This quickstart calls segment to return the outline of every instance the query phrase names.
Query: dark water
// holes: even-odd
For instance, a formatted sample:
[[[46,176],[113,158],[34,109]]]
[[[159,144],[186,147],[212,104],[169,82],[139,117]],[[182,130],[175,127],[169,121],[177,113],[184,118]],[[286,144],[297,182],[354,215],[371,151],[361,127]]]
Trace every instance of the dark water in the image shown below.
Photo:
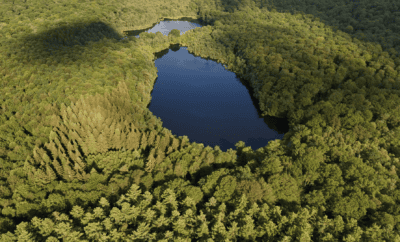
[[[156,58],[155,65],[158,70],[158,75],[151,94],[152,98],[148,108],[153,114],[161,119],[165,128],[171,130],[172,134],[179,136],[187,136],[191,142],[202,143],[206,146],[219,146],[223,152],[231,148],[236,150],[235,143],[239,141],[243,141],[254,150],[267,145],[268,141],[283,138],[284,133],[288,131],[287,120],[270,117],[261,117],[257,100],[253,98],[253,93],[251,88],[247,86],[247,82],[237,77],[235,73],[226,70],[222,64],[208,58],[197,57],[187,51],[187,47],[179,47],[179,45],[171,45],[170,48],[155,54]],[[160,30],[147,29],[148,32],[155,32],[159,31],[166,35],[173,29],[178,29],[183,32],[191,28],[199,27],[202,25],[185,21],[171,21],[166,23],[162,21],[153,27]]]

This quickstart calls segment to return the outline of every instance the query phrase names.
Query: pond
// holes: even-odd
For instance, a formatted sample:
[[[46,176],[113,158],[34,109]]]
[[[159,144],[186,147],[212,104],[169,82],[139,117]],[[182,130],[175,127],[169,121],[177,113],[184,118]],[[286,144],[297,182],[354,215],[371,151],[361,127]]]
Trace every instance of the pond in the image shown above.
[[[235,143],[239,141],[243,141],[254,150],[267,145],[269,140],[281,139],[288,130],[287,120],[271,117],[261,117],[258,102],[253,96],[252,88],[248,86],[247,82],[241,79],[234,73],[225,69],[223,65],[215,60],[202,58],[189,53],[186,47],[181,47],[177,45],[171,45],[169,49],[164,50],[155,54],[155,65],[158,70],[158,75],[151,93],[152,98],[148,108],[153,114],[161,119],[164,127],[170,130],[176,136],[187,136],[191,142],[202,143],[206,146],[219,146],[222,151],[226,151],[230,148],[236,150]],[[189,21],[162,21],[143,31],[155,33],[159,31],[166,35],[173,29],[179,29],[182,35],[185,31],[201,26],[199,22]],[[138,37],[139,31],[135,31],[134,35]],[[272,125],[279,133],[271,128]]]
[[[167,36],[169,32],[173,29],[178,29],[181,31],[181,35],[187,31],[191,29],[193,29],[197,27],[201,27],[204,26],[200,24],[204,23],[200,20],[189,18],[180,18],[179,20],[175,20],[167,18],[164,18],[164,20],[157,23],[153,24],[153,26],[145,29],[140,30],[128,31],[123,31],[129,36],[134,36],[138,38],[139,38],[139,34],[143,32],[154,33],[161,32],[162,34]]]

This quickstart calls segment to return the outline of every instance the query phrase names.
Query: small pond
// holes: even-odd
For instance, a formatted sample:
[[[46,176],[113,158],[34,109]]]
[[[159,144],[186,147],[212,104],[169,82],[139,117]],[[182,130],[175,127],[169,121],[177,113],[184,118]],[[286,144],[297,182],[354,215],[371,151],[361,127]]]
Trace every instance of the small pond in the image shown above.
[[[226,151],[230,148],[236,150],[235,143],[239,141],[243,141],[254,150],[267,145],[269,140],[281,139],[288,130],[287,120],[270,117],[261,117],[258,102],[253,96],[252,88],[248,86],[246,81],[239,78],[233,72],[226,70],[222,64],[208,58],[202,58],[189,53],[186,47],[181,47],[177,45],[171,45],[170,48],[155,54],[155,65],[158,70],[158,75],[151,93],[152,98],[148,108],[153,114],[161,119],[165,128],[171,130],[172,134],[179,136],[187,136],[191,142],[202,143],[206,146],[219,146],[222,151]],[[147,29],[141,31],[145,31],[154,33],[159,31],[166,35],[173,29],[179,29],[182,35],[185,31],[201,26],[197,21],[162,21]],[[134,35],[138,37],[139,31],[133,31],[127,35]]]
[[[139,34],[143,32],[154,33],[161,32],[162,34],[167,36],[169,32],[173,29],[179,29],[181,33],[181,35],[187,31],[191,29],[193,29],[197,27],[201,27],[204,26],[200,24],[204,23],[200,20],[189,18],[180,18],[179,20],[175,20],[167,18],[164,18],[164,20],[157,23],[153,24],[153,26],[145,29],[140,30],[128,31],[123,31],[129,36],[134,36],[138,38],[139,38]]]

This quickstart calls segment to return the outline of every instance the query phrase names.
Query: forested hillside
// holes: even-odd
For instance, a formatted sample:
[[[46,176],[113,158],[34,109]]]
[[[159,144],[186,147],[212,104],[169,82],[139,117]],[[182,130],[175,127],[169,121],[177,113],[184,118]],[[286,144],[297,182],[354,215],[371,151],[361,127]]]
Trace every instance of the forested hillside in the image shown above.
[[[278,3],[255,0],[238,1],[202,0],[173,1],[105,0],[44,1],[38,0],[1,0],[0,16],[0,241],[310,241],[400,241],[400,195],[398,174],[400,153],[400,66],[397,12],[400,8],[398,1],[365,1],[354,10],[353,2],[339,1],[282,1]],[[147,109],[157,72],[154,63],[154,53],[167,48],[172,44],[180,44],[196,55],[215,59],[248,81],[254,91],[264,115],[288,118],[291,130],[281,140],[272,141],[255,151],[241,141],[236,144],[237,149],[223,152],[218,148],[190,142],[188,137],[176,137]],[[139,39],[131,37],[124,38],[124,31],[146,28],[163,18],[176,19],[180,17],[201,18],[208,26],[188,31],[182,35],[175,29],[166,37],[160,33],[141,33]]]

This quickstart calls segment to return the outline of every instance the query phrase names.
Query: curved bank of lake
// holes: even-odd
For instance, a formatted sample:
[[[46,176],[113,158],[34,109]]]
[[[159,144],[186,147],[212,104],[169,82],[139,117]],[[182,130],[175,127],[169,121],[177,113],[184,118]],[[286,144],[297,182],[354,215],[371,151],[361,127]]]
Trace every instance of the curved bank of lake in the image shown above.
[[[288,127],[284,120],[271,117],[262,118],[257,99],[253,98],[252,88],[248,87],[245,81],[237,77],[235,73],[225,69],[223,65],[214,60],[202,58],[189,53],[186,47],[181,47],[177,45],[171,45],[169,49],[156,53],[155,65],[158,71],[158,75],[151,93],[152,98],[148,108],[153,114],[161,119],[165,128],[171,130],[172,134],[179,136],[187,136],[191,142],[202,143],[206,146],[219,146],[223,152],[231,148],[236,150],[235,143],[239,141],[243,141],[254,150],[267,145],[270,140],[282,139]],[[134,35],[139,38],[139,33],[144,32],[155,33],[159,31],[166,36],[173,29],[179,29],[182,35],[185,31],[202,26],[197,22],[175,20],[173,21],[161,21],[150,28],[137,31],[131,31],[128,35]],[[281,134],[270,128],[268,124],[278,128]]]

